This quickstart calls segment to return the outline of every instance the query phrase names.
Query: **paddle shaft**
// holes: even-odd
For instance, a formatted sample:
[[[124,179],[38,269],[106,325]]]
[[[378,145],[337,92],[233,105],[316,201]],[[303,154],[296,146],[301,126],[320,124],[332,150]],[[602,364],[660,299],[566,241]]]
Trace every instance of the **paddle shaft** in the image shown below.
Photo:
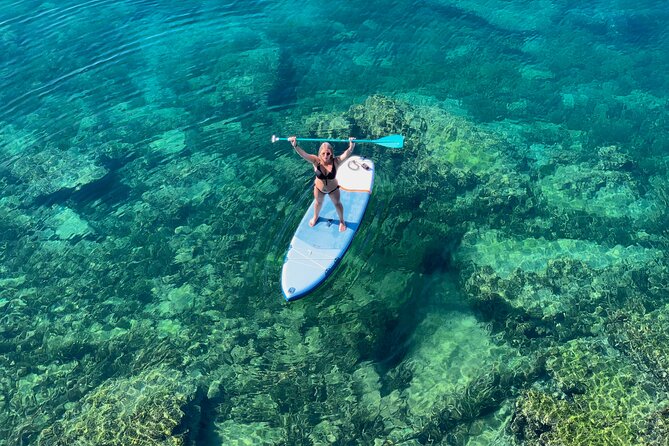
[[[313,138],[296,138],[296,141],[319,142],[349,142],[349,139],[335,139]],[[377,141],[375,140],[356,139],[352,141],[355,143],[373,143]],[[289,139],[287,138],[276,137],[276,141],[286,141]]]
[[[371,143],[380,145],[389,148],[403,148],[404,137],[401,135],[389,135],[376,140],[364,139],[355,139],[351,142],[358,143]],[[313,138],[296,138],[296,141],[330,142],[349,142],[349,139],[335,139]],[[288,141],[288,138],[273,135],[271,140],[273,143],[277,141]]]

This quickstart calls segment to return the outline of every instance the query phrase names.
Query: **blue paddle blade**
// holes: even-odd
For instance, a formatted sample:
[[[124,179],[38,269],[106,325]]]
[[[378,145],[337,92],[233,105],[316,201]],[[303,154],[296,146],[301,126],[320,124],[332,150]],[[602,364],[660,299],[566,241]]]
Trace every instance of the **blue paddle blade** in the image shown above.
[[[394,148],[398,149],[403,147],[404,139],[403,135],[390,135],[385,137],[378,139],[374,141],[376,144],[381,145],[388,148]]]

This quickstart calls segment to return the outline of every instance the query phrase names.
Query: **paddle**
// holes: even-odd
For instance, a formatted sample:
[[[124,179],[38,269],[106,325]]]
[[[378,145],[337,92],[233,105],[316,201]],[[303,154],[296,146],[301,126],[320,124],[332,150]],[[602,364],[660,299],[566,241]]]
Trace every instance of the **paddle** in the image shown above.
[[[383,146],[389,148],[399,149],[403,147],[404,137],[401,135],[390,135],[375,140],[363,139],[355,139],[354,143],[371,143]],[[349,142],[349,139],[334,139],[312,138],[295,138],[299,141],[326,142]],[[287,141],[289,138],[279,137],[273,135],[271,139],[272,143],[279,141]]]

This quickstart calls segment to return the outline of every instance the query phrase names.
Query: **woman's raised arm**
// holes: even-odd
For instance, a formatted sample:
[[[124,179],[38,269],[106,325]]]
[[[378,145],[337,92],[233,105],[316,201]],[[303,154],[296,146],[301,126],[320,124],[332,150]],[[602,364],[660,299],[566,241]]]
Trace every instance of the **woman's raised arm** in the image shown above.
[[[342,154],[337,157],[339,162],[342,162],[351,155],[355,146],[355,138],[353,137],[349,137],[349,146]]]
[[[292,136],[287,138],[287,139],[291,144],[296,152],[304,159],[312,164],[317,162],[318,160],[317,156],[310,154],[309,154],[302,149],[302,148],[297,145],[297,140],[295,136]]]

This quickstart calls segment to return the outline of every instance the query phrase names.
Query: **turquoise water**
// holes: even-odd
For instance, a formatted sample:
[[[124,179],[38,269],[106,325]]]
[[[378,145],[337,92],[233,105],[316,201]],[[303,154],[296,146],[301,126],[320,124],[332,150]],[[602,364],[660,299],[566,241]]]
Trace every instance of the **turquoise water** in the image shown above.
[[[668,8],[664,2],[609,2],[428,0],[411,2],[170,2],[93,0],[85,2],[6,1],[0,10],[0,445],[521,445],[668,444],[669,234]],[[278,287],[282,261],[293,231],[311,200],[312,171],[285,142],[270,144],[270,135],[341,138],[377,138],[397,132],[407,137],[403,150],[359,144],[355,152],[374,159],[377,169],[374,193],[358,236],[332,278],[308,298],[286,305]]]

